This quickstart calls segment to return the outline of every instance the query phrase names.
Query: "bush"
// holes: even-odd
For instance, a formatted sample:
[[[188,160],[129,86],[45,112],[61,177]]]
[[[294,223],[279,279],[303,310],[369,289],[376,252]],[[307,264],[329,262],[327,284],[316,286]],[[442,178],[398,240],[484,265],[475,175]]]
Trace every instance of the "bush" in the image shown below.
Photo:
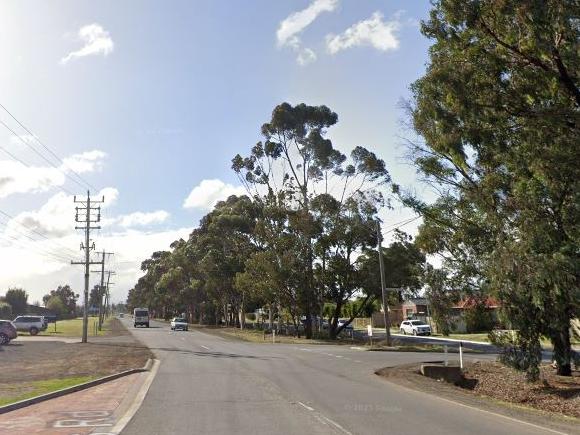
[[[6,302],[0,302],[0,319],[12,320],[12,308],[10,304]]]
[[[535,337],[535,339],[528,339],[522,336],[519,331],[505,331],[498,330],[488,333],[489,341],[500,349],[499,359],[501,363],[520,371],[525,371],[528,381],[536,381],[539,377],[539,365],[541,361],[541,347],[539,337]]]
[[[254,322],[255,320],[256,322],[256,314],[254,313],[247,313],[245,317],[246,317],[246,320]]]
[[[479,301],[471,307],[466,309],[464,316],[465,316],[466,328],[468,333],[485,332],[490,331],[494,326],[494,321],[492,313],[486,307],[484,301]]]

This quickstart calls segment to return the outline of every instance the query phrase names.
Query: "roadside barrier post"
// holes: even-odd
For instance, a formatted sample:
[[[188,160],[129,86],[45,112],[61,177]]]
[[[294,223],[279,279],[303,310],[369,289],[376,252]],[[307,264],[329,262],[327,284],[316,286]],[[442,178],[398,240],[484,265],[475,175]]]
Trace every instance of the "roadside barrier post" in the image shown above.
[[[460,363],[460,367],[463,371],[463,357],[462,342],[460,342],[459,347],[459,353]]]
[[[444,364],[447,368],[448,364],[448,347],[446,343],[444,346]]]
[[[275,336],[276,334],[275,329],[272,329],[272,341],[274,345],[275,342]]]

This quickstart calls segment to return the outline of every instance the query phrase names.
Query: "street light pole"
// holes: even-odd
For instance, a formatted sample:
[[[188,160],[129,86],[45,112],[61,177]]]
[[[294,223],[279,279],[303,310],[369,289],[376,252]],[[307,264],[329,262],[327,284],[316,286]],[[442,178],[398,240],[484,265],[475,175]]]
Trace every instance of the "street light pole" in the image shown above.
[[[380,275],[381,281],[382,299],[385,328],[387,346],[391,346],[390,324],[389,313],[389,309],[386,298],[385,279],[385,275],[383,259],[382,246],[382,236],[380,228],[380,223],[377,219],[377,235],[378,241],[377,241],[379,257]]]

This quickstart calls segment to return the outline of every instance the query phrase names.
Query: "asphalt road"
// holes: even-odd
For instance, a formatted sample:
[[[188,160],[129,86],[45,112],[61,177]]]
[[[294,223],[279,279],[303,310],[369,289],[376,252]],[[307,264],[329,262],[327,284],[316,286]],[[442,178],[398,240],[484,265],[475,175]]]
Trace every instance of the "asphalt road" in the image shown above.
[[[352,349],[347,346],[262,344],[234,341],[197,331],[171,332],[167,324],[152,321],[151,328],[133,329],[130,318],[124,320],[136,337],[153,350],[161,361],[158,373],[141,407],[124,431],[124,435],[194,434],[297,434],[405,434],[440,435],[467,434],[549,434],[543,429],[468,407],[464,407],[431,395],[407,389],[385,381],[375,375],[374,370],[382,367],[417,361],[441,360],[441,354],[378,352],[366,352]],[[491,358],[488,354],[476,358]]]

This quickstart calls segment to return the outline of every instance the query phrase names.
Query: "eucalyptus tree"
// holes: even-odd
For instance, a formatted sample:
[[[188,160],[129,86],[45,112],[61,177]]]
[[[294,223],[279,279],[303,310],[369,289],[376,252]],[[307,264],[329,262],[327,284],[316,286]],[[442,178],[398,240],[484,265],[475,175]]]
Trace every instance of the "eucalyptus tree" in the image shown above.
[[[349,197],[355,194],[364,195],[368,189],[378,198],[381,194],[375,189],[391,181],[383,161],[377,158],[375,154],[362,147],[356,147],[351,154],[351,161],[347,163],[347,157],[333,146],[332,141],[326,137],[327,129],[338,122],[338,116],[326,106],[291,105],[283,103],[274,108],[270,121],[262,126],[263,141],[257,143],[246,158],[236,154],[232,162],[232,167],[255,201],[287,214],[287,218],[280,218],[278,222],[293,229],[289,232],[296,234],[303,263],[299,272],[305,282],[300,288],[298,298],[306,318],[306,337],[312,337],[312,315],[320,301],[320,290],[317,286],[314,277],[315,258],[314,245],[319,230],[312,215],[312,201],[319,194],[335,195],[341,204]],[[265,241],[267,247],[276,243],[270,239]]]
[[[579,315],[580,284],[580,148],[577,143],[580,131],[579,49],[580,29],[577,22],[580,6],[573,0],[539,2],[530,0],[442,0],[434,2],[429,19],[422,24],[422,33],[434,41],[430,51],[430,63],[424,76],[414,83],[411,110],[413,126],[424,142],[416,142],[410,145],[414,161],[420,172],[438,191],[441,199],[431,206],[407,197],[407,201],[427,218],[420,239],[432,238],[432,248],[451,257],[447,265],[458,273],[471,272],[472,278],[465,281],[488,286],[497,293],[526,350],[528,376],[537,379],[540,356],[539,336],[546,335],[553,343],[559,374],[571,375],[570,320]]]
[[[245,316],[245,292],[239,292],[235,285],[235,275],[244,271],[244,264],[246,260],[256,249],[252,235],[256,220],[259,214],[259,208],[245,196],[230,196],[227,200],[221,201],[215,206],[214,210],[202,218],[199,228],[194,233],[196,237],[189,240],[196,242],[190,246],[189,250],[198,260],[196,266],[202,278],[204,287],[207,294],[222,311],[227,324],[234,322],[243,327]],[[232,313],[236,313],[239,317],[235,321]]]

